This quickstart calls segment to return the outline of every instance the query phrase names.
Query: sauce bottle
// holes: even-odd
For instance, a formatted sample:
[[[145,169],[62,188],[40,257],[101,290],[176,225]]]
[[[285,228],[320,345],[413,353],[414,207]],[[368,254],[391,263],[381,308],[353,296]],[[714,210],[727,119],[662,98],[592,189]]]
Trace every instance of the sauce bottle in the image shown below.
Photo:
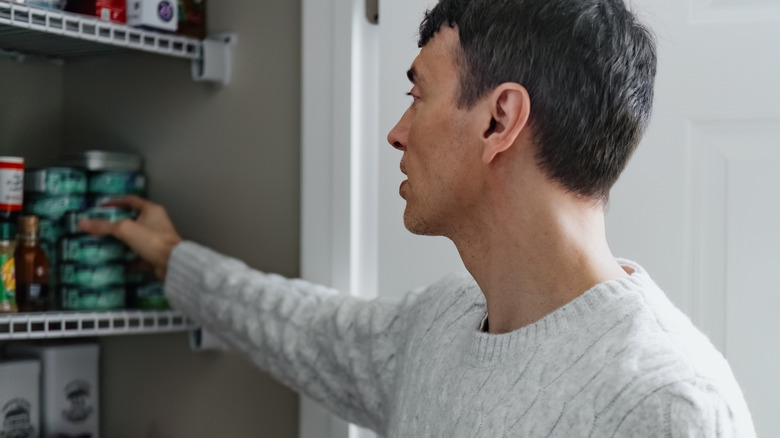
[[[18,311],[15,297],[16,284],[15,277],[15,266],[14,259],[16,243],[16,228],[13,223],[0,222],[0,272],[1,276],[0,281],[0,314],[7,313],[15,313]]]
[[[45,253],[40,244],[39,237],[39,227],[38,216],[21,216],[19,219],[18,242],[15,254],[17,288],[16,293],[16,300],[19,312],[40,312],[48,310],[52,307],[49,296],[49,262]]]

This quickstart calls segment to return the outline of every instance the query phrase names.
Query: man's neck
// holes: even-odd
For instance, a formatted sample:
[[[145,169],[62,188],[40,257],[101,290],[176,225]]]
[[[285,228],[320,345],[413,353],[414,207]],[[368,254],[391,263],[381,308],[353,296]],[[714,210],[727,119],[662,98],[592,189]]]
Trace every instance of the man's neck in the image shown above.
[[[577,202],[551,208],[542,202],[536,210],[527,205],[518,215],[500,208],[504,215],[494,214],[490,216],[490,222],[468,228],[477,232],[453,239],[467,268],[475,278],[487,300],[490,333],[506,333],[533,323],[578,297],[594,286],[607,280],[625,277],[626,273],[615,260],[606,243],[603,212],[600,206]]]

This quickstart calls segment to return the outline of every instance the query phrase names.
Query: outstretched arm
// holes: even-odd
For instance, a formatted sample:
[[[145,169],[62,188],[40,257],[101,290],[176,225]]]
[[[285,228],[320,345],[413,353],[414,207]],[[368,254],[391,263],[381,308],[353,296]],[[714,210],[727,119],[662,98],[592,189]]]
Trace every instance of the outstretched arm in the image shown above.
[[[129,197],[110,204],[140,210],[138,220],[112,223],[86,220],[79,224],[83,230],[95,234],[110,234],[125,242],[143,258],[153,264],[158,275],[165,280],[165,292],[173,306],[247,355],[260,367],[282,382],[322,403],[347,420],[380,431],[384,431],[395,374],[396,355],[405,342],[405,309],[415,300],[411,295],[399,305],[375,301],[365,301],[338,293],[332,289],[251,269],[243,263],[191,242],[182,242],[163,207],[136,197]]]

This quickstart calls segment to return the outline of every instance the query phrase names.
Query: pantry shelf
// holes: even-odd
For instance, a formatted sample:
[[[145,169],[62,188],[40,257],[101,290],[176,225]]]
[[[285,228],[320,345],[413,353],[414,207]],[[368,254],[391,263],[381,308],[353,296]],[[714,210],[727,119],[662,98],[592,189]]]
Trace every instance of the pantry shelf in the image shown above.
[[[235,34],[222,34],[203,40],[141,29],[105,21],[95,18],[61,11],[30,7],[6,0],[0,0],[0,52],[22,59],[28,55],[32,55],[65,60],[78,57],[113,54],[131,50],[142,51],[191,60],[193,79],[228,84],[230,79],[232,59],[232,49],[236,39]]]
[[[25,313],[0,315],[0,340],[58,338],[162,333],[190,331],[195,328],[192,322],[181,314],[175,311],[157,311],[124,310],[120,311],[96,312],[57,312]]]

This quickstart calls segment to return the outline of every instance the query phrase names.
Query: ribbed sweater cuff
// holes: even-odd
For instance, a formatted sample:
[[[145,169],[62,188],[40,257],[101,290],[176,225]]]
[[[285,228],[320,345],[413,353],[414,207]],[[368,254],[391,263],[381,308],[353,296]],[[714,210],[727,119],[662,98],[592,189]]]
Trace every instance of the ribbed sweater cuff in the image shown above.
[[[210,251],[192,242],[185,241],[177,245],[172,252],[169,262],[165,282],[165,294],[171,303],[172,307],[189,315],[200,310],[200,293],[198,293],[202,286],[202,278],[204,267],[209,266]]]

